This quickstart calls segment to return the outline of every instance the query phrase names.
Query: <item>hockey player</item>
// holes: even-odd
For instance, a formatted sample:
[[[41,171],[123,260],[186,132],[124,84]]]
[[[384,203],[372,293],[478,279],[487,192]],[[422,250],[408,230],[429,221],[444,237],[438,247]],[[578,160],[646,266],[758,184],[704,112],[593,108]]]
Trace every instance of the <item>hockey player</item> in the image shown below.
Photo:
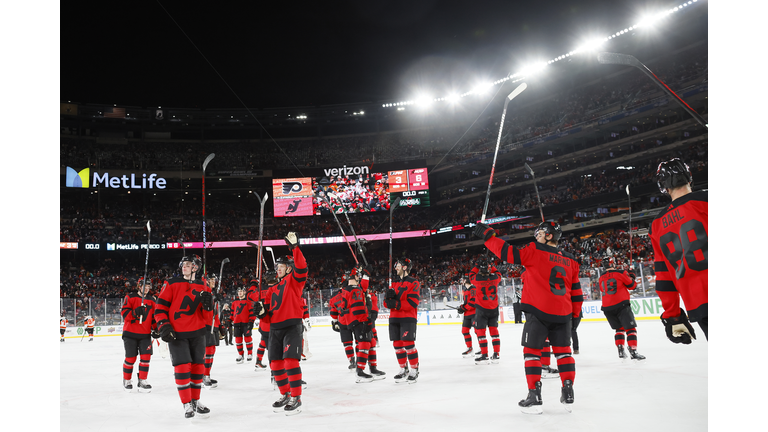
[[[656,275],[656,291],[661,301],[664,311],[661,316],[668,338],[674,343],[690,344],[697,337],[690,322],[697,322],[708,340],[708,195],[706,191],[692,192],[692,176],[688,166],[677,158],[659,164],[656,176],[657,184],[661,192],[670,196],[673,201],[657,215],[649,230],[654,256],[654,268]],[[688,311],[688,315],[680,306],[680,296]]]
[[[276,268],[279,283],[269,288],[266,299],[268,303],[263,300],[254,305],[256,315],[260,318],[270,313],[270,333],[268,349],[271,370],[273,371],[276,382],[282,396],[272,406],[275,412],[283,411],[288,415],[294,415],[301,412],[302,376],[300,362],[302,343],[302,297],[308,274],[307,264],[299,246],[299,238],[295,232],[289,232],[285,238],[286,243],[293,256],[279,257]]]
[[[471,282],[469,273],[461,276],[460,281],[462,288],[462,292],[464,300],[463,304],[457,308],[457,312],[464,315],[461,330],[467,348],[462,354],[463,358],[468,358],[472,356],[473,352],[472,339],[470,332],[470,328],[472,328],[476,312],[474,305],[476,303],[472,297],[474,287]],[[475,334],[479,341],[477,330],[475,328]]]
[[[525,266],[528,274],[520,308],[527,314],[522,339],[526,376],[529,392],[527,398],[520,401],[519,405],[524,413],[542,414],[541,383],[541,351],[548,337],[556,357],[562,384],[560,401],[570,413],[574,400],[573,383],[575,376],[575,361],[571,353],[570,342],[570,332],[571,318],[579,315],[583,298],[582,291],[578,277],[579,265],[573,256],[557,248],[557,242],[563,233],[557,222],[541,222],[534,234],[536,241],[517,248],[496,237],[495,231],[488,225],[481,223],[475,227],[474,234],[483,239],[486,247],[497,256],[506,262]]]
[[[606,271],[600,277],[598,283],[602,296],[602,310],[611,328],[615,330],[614,340],[618,350],[618,357],[625,360],[627,356],[624,349],[625,335],[631,358],[635,360],[644,360],[645,357],[637,353],[637,334],[635,318],[630,305],[630,298],[628,290],[632,290],[636,288],[635,274],[627,271],[621,271],[615,268],[610,258],[606,257],[603,260],[603,266]]]
[[[260,288],[258,279],[250,280],[249,297],[255,302],[262,300],[267,302],[267,293],[270,287],[277,284],[278,280],[274,270],[264,272],[264,276]],[[263,359],[268,343],[270,327],[270,317],[268,314],[260,318],[258,330],[260,335],[260,341],[257,350],[257,360],[255,364],[255,371],[261,371],[267,370],[267,365],[263,364]]]
[[[363,290],[366,297],[366,305],[369,311],[369,320],[372,330],[372,340],[368,355],[368,362],[370,375],[376,380],[385,378],[386,373],[378,369],[377,354],[377,348],[379,341],[375,323],[378,317],[379,311],[379,304],[377,295],[370,283],[371,267],[366,268],[359,267],[355,276],[359,284]]]
[[[64,333],[65,335],[66,328],[68,324],[68,321],[66,317],[64,312],[61,312],[60,317],[60,342],[65,342]]]
[[[560,377],[558,369],[551,367],[551,345],[548,338],[544,342],[541,352],[541,377],[545,379],[556,378]],[[524,267],[521,276],[521,281],[523,285],[523,291],[527,283],[528,272],[527,274]]]
[[[93,341],[93,338],[95,321],[90,315],[86,316],[84,320],[85,332],[89,334],[89,341]]]
[[[252,301],[247,298],[247,291],[245,287],[238,287],[237,292],[237,299],[232,302],[233,314],[234,315],[233,322],[235,341],[238,354],[236,361],[237,364],[243,364],[245,360],[244,357],[244,343],[247,351],[247,361],[252,361],[253,348],[252,333],[253,328],[252,309]]]
[[[205,346],[205,370],[203,378],[203,382],[204,388],[216,388],[218,381],[210,377],[211,371],[216,348],[219,344],[219,334],[220,324],[218,314],[216,314],[216,304],[220,302],[220,295],[216,292],[218,277],[212,273],[206,278],[206,291],[210,292],[214,299],[214,309],[210,313],[206,313]],[[210,325],[213,321],[213,327]]]
[[[154,315],[160,336],[168,345],[178,392],[185,411],[185,418],[192,418],[197,415],[206,418],[211,410],[199,401],[205,369],[204,361],[206,317],[204,313],[213,311],[214,303],[212,294],[205,290],[202,280],[196,279],[195,274],[202,264],[198,257],[185,256],[180,260],[181,277],[173,277],[166,281],[158,297]]]
[[[311,326],[309,318],[309,309],[307,303],[306,298],[302,298],[303,305],[302,326],[302,351],[301,360],[304,361],[311,358],[312,354],[309,349],[308,333],[311,329]]]
[[[222,334],[224,338],[226,346],[232,345],[232,312],[228,303],[225,303],[222,310],[220,314],[219,320],[221,325]]]
[[[471,298],[473,302],[471,306],[475,308],[475,318],[473,323],[480,348],[481,355],[475,359],[475,364],[487,364],[489,360],[486,333],[486,327],[492,338],[493,354],[490,358],[490,363],[498,363],[500,358],[500,339],[498,329],[498,319],[499,315],[498,302],[498,286],[501,281],[501,273],[489,263],[486,258],[482,258],[477,266],[472,269],[469,276],[472,287]]]
[[[139,361],[137,378],[138,378],[137,388],[139,392],[151,392],[152,386],[147,383],[150,360],[153,353],[152,340],[151,335],[156,328],[153,317],[156,301],[155,297],[148,294],[151,287],[149,282],[144,285],[144,278],[140,278],[137,283],[137,291],[126,295],[121,312],[124,322],[122,336],[125,352],[125,357],[122,369],[123,373],[123,388],[130,393],[133,387],[131,380],[134,365],[138,355]]]
[[[393,267],[397,275],[392,282],[391,287],[386,290],[384,304],[390,309],[389,328],[389,335],[394,347],[400,370],[398,374],[394,376],[395,382],[407,381],[409,384],[416,383],[419,375],[419,361],[418,352],[415,346],[420,288],[419,281],[408,274],[413,268],[413,262],[407,258],[399,258]]]
[[[368,285],[370,269],[356,268],[351,272],[346,285],[342,290],[342,296],[347,307],[341,313],[348,316],[349,327],[354,335],[356,344],[357,359],[356,368],[357,374],[356,383],[365,383],[384,378],[384,374],[371,375],[365,372],[373,339],[373,326],[370,319],[371,303],[366,291]],[[371,370],[377,370],[374,365]]]
[[[353,341],[353,335],[347,324],[349,317],[347,314],[342,314],[338,311],[348,309],[346,304],[342,295],[342,289],[340,289],[330,298],[330,315],[332,319],[332,330],[339,332],[341,341],[346,355],[349,362],[348,369],[353,371],[356,370],[356,365]],[[351,276],[348,274],[342,279],[341,284],[345,285],[347,279]]]

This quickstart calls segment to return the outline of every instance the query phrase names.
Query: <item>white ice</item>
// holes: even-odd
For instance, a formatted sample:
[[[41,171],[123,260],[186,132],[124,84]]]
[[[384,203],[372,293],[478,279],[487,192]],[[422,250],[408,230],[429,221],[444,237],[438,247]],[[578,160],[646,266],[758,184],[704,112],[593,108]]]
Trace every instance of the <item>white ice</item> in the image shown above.
[[[639,352],[648,358],[640,362],[619,360],[612,331],[606,322],[582,322],[579,328],[580,352],[576,357],[575,402],[572,413],[567,413],[559,402],[560,378],[543,380],[544,415],[522,414],[516,403],[527,395],[520,339],[522,324],[500,324],[501,358],[500,364],[477,366],[473,360],[460,357],[465,348],[459,325],[419,325],[416,345],[419,353],[420,373],[417,384],[395,383],[392,377],[398,369],[386,326],[377,328],[382,339],[378,350],[379,368],[387,373],[387,379],[358,385],[348,365],[338,334],[329,327],[314,327],[309,334],[311,359],[300,363],[307,386],[302,395],[303,413],[290,417],[272,412],[271,405],[279,396],[270,383],[268,371],[254,371],[254,361],[236,365],[236,347],[223,345],[217,347],[211,377],[219,381],[218,389],[202,390],[201,401],[212,410],[209,419],[186,419],[176,390],[170,358],[162,358],[157,349],[152,357],[148,381],[154,388],[150,394],[135,392],[137,363],[134,367],[134,390],[128,394],[121,386],[124,351],[121,337],[96,337],[93,342],[73,337],[60,344],[60,430],[65,431],[186,431],[191,430],[227,431],[246,430],[311,431],[368,430],[469,430],[493,428],[497,430],[592,432],[625,430],[664,431],[703,431],[708,429],[708,343],[702,334],[690,346],[669,343],[659,320],[638,322]]]

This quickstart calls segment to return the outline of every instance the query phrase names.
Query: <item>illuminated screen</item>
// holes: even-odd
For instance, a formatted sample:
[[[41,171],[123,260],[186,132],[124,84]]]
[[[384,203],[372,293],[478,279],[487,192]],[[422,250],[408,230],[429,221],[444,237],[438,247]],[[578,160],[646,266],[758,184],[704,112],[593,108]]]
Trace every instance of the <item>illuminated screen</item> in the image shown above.
[[[340,214],[345,210],[349,213],[356,213],[389,211],[390,203],[397,197],[401,198],[400,207],[425,207],[430,205],[429,185],[427,168],[403,170],[345,175],[328,175],[320,177],[273,179],[273,193],[274,213],[276,217],[319,215],[330,215],[330,210]],[[330,208],[325,199],[330,202]]]

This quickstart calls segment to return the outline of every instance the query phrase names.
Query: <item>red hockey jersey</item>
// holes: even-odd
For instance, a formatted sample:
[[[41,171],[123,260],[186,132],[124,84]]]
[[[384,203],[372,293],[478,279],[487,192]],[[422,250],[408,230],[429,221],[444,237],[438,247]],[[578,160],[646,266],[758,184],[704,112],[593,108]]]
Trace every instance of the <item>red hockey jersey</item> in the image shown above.
[[[154,315],[158,328],[170,321],[178,339],[185,339],[203,335],[205,331],[206,322],[201,300],[200,293],[205,289],[202,280],[197,280],[190,282],[180,277],[176,277],[166,281],[157,299]]]
[[[403,278],[394,276],[391,288],[396,292],[396,299],[400,301],[400,308],[390,310],[390,320],[394,319],[405,318],[417,319],[418,315],[418,307],[420,300],[420,284],[418,280],[408,275]]]
[[[287,275],[275,285],[269,288],[265,302],[268,306],[269,311],[271,327],[277,329],[302,324],[303,308],[302,295],[307,279],[308,269],[306,261],[299,247],[293,248],[293,255],[294,267],[292,272]]]
[[[610,311],[628,305],[630,300],[629,291],[635,289],[637,285],[635,280],[629,276],[628,271],[616,270],[609,270],[600,277],[598,282],[599,288],[602,294],[602,305],[601,310],[606,311]]]
[[[146,295],[144,299],[144,304],[148,309],[148,317],[139,325],[139,319],[134,317],[132,310],[142,305],[142,300],[141,295],[137,292],[132,292],[125,297],[121,311],[121,315],[124,321],[123,328],[123,337],[127,336],[136,339],[141,339],[150,334],[154,324],[154,313],[156,300],[154,296]]]
[[[474,267],[470,273],[470,281],[473,285],[470,297],[473,302],[470,306],[472,307],[474,313],[474,308],[479,307],[490,310],[497,309],[499,305],[497,292],[501,279],[501,273],[494,267],[489,267],[489,275],[481,275],[478,268]]]
[[[689,320],[693,322],[708,316],[708,195],[706,191],[688,193],[672,202],[656,216],[649,231],[654,254],[654,268],[656,276],[656,291],[662,303],[664,310],[662,317],[669,318],[679,315],[681,296],[688,313]]]
[[[519,248],[510,245],[500,238],[493,237],[484,243],[488,249],[501,259],[509,263],[523,265],[526,269],[526,278],[521,301],[521,310],[532,314],[540,319],[552,322],[566,322],[573,317],[578,317],[581,311],[581,306],[583,302],[583,294],[578,277],[579,271],[579,265],[572,255],[555,247],[536,242],[532,242]]]

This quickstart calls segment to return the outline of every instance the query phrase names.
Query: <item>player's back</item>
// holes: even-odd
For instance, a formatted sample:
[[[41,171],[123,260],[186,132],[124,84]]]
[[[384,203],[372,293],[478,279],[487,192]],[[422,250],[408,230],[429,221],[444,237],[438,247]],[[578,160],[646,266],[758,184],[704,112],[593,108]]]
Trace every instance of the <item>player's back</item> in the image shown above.
[[[706,191],[689,193],[675,200],[657,215],[652,224],[649,232],[654,252],[654,268],[656,275],[656,290],[664,304],[665,311],[670,310],[674,314],[678,311],[675,307],[677,292],[683,298],[690,320],[695,321],[707,315],[708,288],[708,195]]]

